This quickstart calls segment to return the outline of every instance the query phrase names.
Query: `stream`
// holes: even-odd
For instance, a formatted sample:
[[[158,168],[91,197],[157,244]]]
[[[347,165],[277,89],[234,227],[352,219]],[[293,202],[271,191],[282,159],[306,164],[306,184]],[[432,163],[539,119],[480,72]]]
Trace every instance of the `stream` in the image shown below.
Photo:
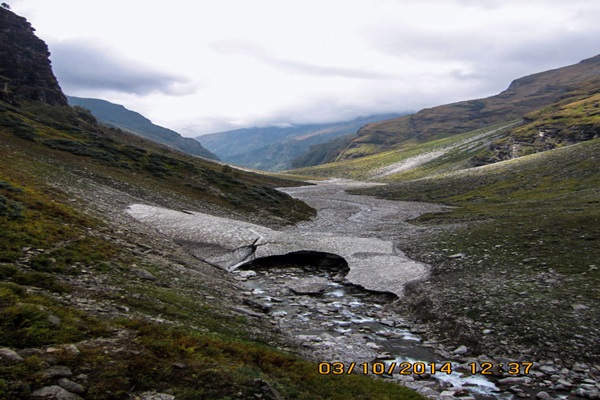
[[[370,291],[349,282],[344,278],[347,267],[341,258],[336,260],[332,255],[314,253],[310,255],[300,254],[259,259],[241,267],[237,272],[252,300],[247,300],[246,305],[265,313],[271,321],[309,351],[317,362],[321,373],[328,374],[341,371],[371,374],[394,380],[428,397],[436,399],[445,396],[480,399],[511,398],[507,393],[502,394],[493,383],[480,376],[465,374],[466,369],[455,361],[449,361],[434,352],[432,344],[423,341],[412,325],[395,312],[391,304],[398,298],[393,294]],[[446,362],[449,366],[448,373],[439,371]],[[399,372],[402,365],[408,369],[404,375]]]
[[[331,254],[298,252],[282,256],[274,256],[254,260],[240,267],[240,276],[256,303],[251,305],[268,314],[279,328],[289,334],[310,351],[319,363],[320,373],[349,372],[367,373],[396,380],[430,398],[448,397],[486,399],[510,399],[512,395],[500,392],[495,384],[481,376],[468,374],[465,366],[436,354],[433,344],[424,342],[415,328],[394,311],[393,302],[399,299],[395,294],[364,289],[347,279],[348,267],[343,258]],[[318,210],[317,218],[288,229],[303,232],[323,232],[391,240],[399,235],[411,234],[419,228],[404,221],[426,212],[441,210],[439,206],[412,202],[393,202],[366,196],[353,196],[344,191],[350,187],[365,187],[373,184],[333,180],[310,186],[279,189],[304,201]],[[440,370],[447,363],[445,373]],[[406,370],[400,374],[401,366]]]
[[[438,343],[424,341],[418,334],[424,332],[422,327],[412,325],[395,311],[394,302],[401,301],[406,283],[428,278],[430,266],[410,259],[395,244],[397,239],[411,237],[424,228],[405,222],[425,213],[445,210],[443,205],[413,202],[392,201],[348,194],[345,189],[379,185],[372,183],[331,180],[308,186],[279,189],[313,206],[319,212],[315,219],[277,230],[255,224],[191,211],[180,211],[139,204],[129,205],[128,214],[172,238],[201,260],[232,273],[245,289],[245,301],[235,310],[252,317],[267,319],[306,349],[319,364],[320,373],[327,374],[355,372],[366,373],[397,381],[431,399],[453,398],[470,399],[510,399],[512,394],[498,389],[493,382],[478,374],[471,375],[463,355],[467,350],[445,349]]]

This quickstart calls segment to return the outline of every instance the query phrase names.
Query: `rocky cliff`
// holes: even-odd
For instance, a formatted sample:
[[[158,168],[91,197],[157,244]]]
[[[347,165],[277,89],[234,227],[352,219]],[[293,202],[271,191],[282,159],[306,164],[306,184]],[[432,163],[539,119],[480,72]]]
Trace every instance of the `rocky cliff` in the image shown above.
[[[67,101],[52,71],[48,48],[46,44],[34,34],[35,31],[26,19],[15,14],[7,9],[0,7],[0,99],[12,103],[17,103],[24,100],[33,100],[55,105],[67,105]]]

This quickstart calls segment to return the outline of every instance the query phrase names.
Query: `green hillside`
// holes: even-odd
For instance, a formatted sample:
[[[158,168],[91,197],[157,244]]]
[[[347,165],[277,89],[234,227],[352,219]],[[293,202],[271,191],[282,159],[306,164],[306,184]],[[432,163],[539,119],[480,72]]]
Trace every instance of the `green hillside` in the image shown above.
[[[217,156],[206,149],[192,138],[184,138],[178,133],[169,129],[153,124],[150,120],[138,113],[127,109],[124,106],[111,103],[100,99],[80,98],[72,96],[67,96],[68,101],[71,106],[78,106],[90,110],[93,115],[100,121],[111,126],[125,130],[154,141],[168,145],[189,154],[209,159],[218,160]]]
[[[597,157],[600,150],[600,138],[574,145],[477,168],[448,173],[357,192],[390,199],[440,202],[455,207],[445,213],[424,216],[412,222],[437,228],[438,234],[423,237],[408,247],[409,254],[434,265],[434,272],[427,286],[416,285],[407,296],[406,309],[418,318],[435,326],[438,334],[443,337],[456,336],[489,355],[501,340],[507,343],[506,352],[515,344],[539,348],[541,343],[546,352],[535,355],[545,357],[548,353],[571,354],[563,362],[566,366],[580,359],[597,360],[597,345],[600,341],[599,316],[595,310],[600,309],[600,272],[598,266],[600,255],[600,163]],[[493,333],[483,337],[480,330],[493,328]],[[573,338],[574,330],[581,333]]]

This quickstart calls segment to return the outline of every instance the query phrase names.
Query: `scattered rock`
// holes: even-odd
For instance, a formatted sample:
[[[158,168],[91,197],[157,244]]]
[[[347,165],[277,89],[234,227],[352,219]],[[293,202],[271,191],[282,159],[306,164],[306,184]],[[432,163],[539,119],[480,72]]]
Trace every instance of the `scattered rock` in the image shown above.
[[[539,368],[540,372],[541,371],[548,374],[554,374],[558,372],[553,366],[548,365],[544,365]]]
[[[247,271],[240,271],[239,274],[240,277],[246,279],[253,277],[254,277],[258,274],[254,271],[250,270],[245,270]]]
[[[270,311],[272,307],[270,304],[266,304],[252,299],[244,299],[243,302],[244,305],[247,305],[264,313],[268,312]]]
[[[536,394],[536,398],[542,400],[553,400],[553,397],[548,394],[548,393],[544,391],[541,391]]]
[[[58,381],[58,385],[67,390],[70,392],[81,394],[85,392],[85,388],[81,385],[66,378],[63,378]]]
[[[453,397],[455,396],[457,392],[454,390],[445,390],[441,393],[441,397]]]
[[[575,363],[572,367],[572,370],[578,372],[583,372],[588,368],[586,364],[579,363]]]
[[[52,325],[56,327],[60,326],[61,322],[62,322],[60,318],[52,314],[48,316],[48,322]]]
[[[465,345],[461,345],[453,351],[454,354],[463,355],[468,353],[468,349]]]
[[[149,272],[143,269],[138,268],[130,270],[132,273],[141,279],[146,280],[152,281],[156,281],[157,279],[156,277]]]
[[[326,290],[328,286],[328,279],[315,277],[313,278],[300,279],[297,281],[288,283],[287,287],[292,291],[297,294],[320,294]]]
[[[585,310],[589,308],[588,306],[581,304],[572,304],[572,307],[574,311],[576,311]]]
[[[34,391],[30,396],[34,398],[56,400],[81,400],[81,397],[74,394],[57,385],[47,386]]]
[[[175,400],[175,396],[170,394],[163,393],[159,393],[155,391],[151,391],[149,392],[145,392],[141,394],[137,395],[134,395],[130,396],[130,400]]]
[[[465,254],[463,253],[459,253],[455,254],[449,255],[447,257],[451,259],[464,258],[465,256]]]
[[[71,344],[64,346],[64,351],[71,354],[79,354],[80,352],[76,345],[72,344]]]
[[[261,314],[243,307],[234,307],[233,310],[243,314],[255,317],[259,317],[259,318],[263,317],[263,314]]]
[[[513,377],[509,377],[498,380],[500,384],[507,385],[528,384],[531,380],[532,379],[528,377],[512,376]]]
[[[575,390],[575,395],[579,397],[595,400],[600,399],[600,391],[596,389],[591,389],[587,390],[583,388],[579,388]]]
[[[281,318],[287,316],[288,313],[286,311],[280,310],[278,311],[276,311],[270,314],[273,317],[277,318]]]
[[[564,379],[558,379],[557,384],[560,385],[566,389],[570,389],[572,387],[572,383]]]
[[[59,378],[71,376],[73,375],[72,371],[67,367],[65,366],[54,366],[47,369],[42,373],[42,377],[45,379]]]
[[[14,351],[8,348],[0,348],[0,362],[3,363],[16,363],[23,362],[24,360],[21,356]]]

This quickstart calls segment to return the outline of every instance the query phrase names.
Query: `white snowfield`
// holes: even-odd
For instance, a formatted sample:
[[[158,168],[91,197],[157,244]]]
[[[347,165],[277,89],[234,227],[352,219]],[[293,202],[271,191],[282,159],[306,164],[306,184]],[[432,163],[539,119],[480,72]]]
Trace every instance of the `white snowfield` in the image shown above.
[[[350,197],[352,202],[340,200],[340,194],[346,186],[335,183],[336,195],[329,200],[336,204],[336,211],[343,210],[345,220],[336,225],[329,214],[322,224],[315,224],[320,218],[305,224],[279,231],[258,225],[232,219],[219,217],[197,212],[183,212],[159,207],[137,204],[128,206],[128,213],[136,219],[152,227],[161,233],[181,243],[185,243],[195,256],[211,264],[230,271],[256,258],[286,254],[299,251],[311,251],[336,254],[344,258],[351,269],[346,277],[351,282],[370,290],[390,292],[402,297],[404,286],[409,282],[425,278],[429,270],[429,266],[412,260],[396,249],[393,242],[376,237],[361,237],[360,232],[365,233],[369,230],[363,213],[373,211],[377,214],[378,209],[372,210],[356,199],[364,198],[376,203],[385,201],[363,196],[352,196],[344,193],[343,197]],[[310,192],[324,194],[323,190],[318,190],[328,186],[323,184],[305,189]],[[311,204],[319,210],[319,214],[327,215],[328,207]],[[344,234],[340,234],[339,227],[349,224],[356,229],[344,229]],[[319,202],[328,201],[322,197],[319,197]],[[375,203],[368,206],[378,208]],[[372,224],[378,221],[368,221]]]

